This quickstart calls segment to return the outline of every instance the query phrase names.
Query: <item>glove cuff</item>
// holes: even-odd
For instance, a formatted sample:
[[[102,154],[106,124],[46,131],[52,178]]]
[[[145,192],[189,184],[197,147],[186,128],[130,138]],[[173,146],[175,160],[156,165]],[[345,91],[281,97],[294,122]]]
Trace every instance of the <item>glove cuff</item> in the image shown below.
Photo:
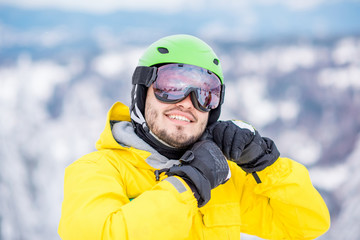
[[[194,194],[194,196],[197,200],[198,202],[198,206],[201,207],[203,206],[210,200],[211,196],[211,188],[209,180],[204,176],[196,169],[192,167],[187,165],[182,165],[184,166],[176,166],[171,168],[167,171],[166,175],[171,176],[175,175],[181,177],[189,186]]]
[[[262,153],[260,154],[255,158],[249,162],[244,164],[237,164],[246,172],[251,173],[255,172],[260,171],[271,165],[279,158],[280,154],[280,153],[273,141],[271,139],[264,137],[262,137],[263,142]],[[251,149],[251,144],[249,146]]]

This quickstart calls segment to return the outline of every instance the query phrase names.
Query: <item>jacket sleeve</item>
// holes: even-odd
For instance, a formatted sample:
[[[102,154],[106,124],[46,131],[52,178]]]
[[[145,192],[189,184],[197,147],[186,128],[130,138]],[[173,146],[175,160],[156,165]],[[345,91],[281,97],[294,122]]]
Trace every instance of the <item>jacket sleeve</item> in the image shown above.
[[[241,199],[240,213],[242,221],[241,226],[241,231],[245,233],[258,236],[267,239],[313,239],[321,235],[327,231],[330,225],[330,217],[327,207],[322,198],[312,184],[307,170],[304,166],[288,158],[279,158],[274,164],[257,173],[262,183],[257,183],[251,174],[240,173],[241,169],[235,165],[232,169],[234,178],[244,176],[244,180],[235,179],[236,183],[242,185],[237,187],[242,190]]]
[[[169,239],[173,239],[188,233],[192,223],[192,217],[197,208],[197,202],[188,186],[180,178],[174,177],[167,178],[151,187],[133,200],[129,200],[126,193],[126,187],[122,181],[119,173],[116,168],[106,161],[101,161],[93,162],[86,159],[81,159],[68,167],[65,172],[64,197],[60,222],[58,231],[61,238],[65,240],[96,239],[145,239],[163,239],[163,235]]]

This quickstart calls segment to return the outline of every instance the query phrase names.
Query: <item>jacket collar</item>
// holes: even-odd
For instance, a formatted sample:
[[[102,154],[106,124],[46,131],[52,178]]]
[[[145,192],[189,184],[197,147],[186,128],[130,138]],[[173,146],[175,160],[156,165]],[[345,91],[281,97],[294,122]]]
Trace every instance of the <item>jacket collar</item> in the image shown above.
[[[106,124],[105,128],[96,144],[96,148],[99,150],[104,149],[127,149],[135,152],[139,155],[145,160],[147,164],[157,169],[168,168],[174,165],[178,165],[180,161],[176,160],[170,160],[164,156],[159,153],[147,143],[137,136],[132,125],[130,117],[129,108],[125,105],[117,101],[111,108],[108,113],[107,118]],[[115,122],[112,127],[112,122]]]
[[[96,143],[96,147],[98,150],[105,149],[121,149],[124,148],[120,145],[118,143],[114,138],[111,129],[111,121],[124,121],[131,122],[129,108],[125,105],[119,102],[115,102],[109,111],[107,115],[107,118],[105,128],[101,134],[99,139]]]

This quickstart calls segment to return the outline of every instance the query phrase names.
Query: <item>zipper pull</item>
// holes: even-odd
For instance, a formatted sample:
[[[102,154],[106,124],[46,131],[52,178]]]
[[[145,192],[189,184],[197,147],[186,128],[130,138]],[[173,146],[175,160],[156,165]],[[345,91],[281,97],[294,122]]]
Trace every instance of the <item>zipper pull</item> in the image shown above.
[[[157,181],[161,180],[160,179],[160,174],[164,172],[168,172],[169,170],[169,168],[163,168],[165,169],[155,170],[154,172],[156,180]]]
[[[155,173],[156,182],[157,181],[159,181],[160,177],[160,172],[159,174],[160,171],[159,170],[155,170],[154,174]]]

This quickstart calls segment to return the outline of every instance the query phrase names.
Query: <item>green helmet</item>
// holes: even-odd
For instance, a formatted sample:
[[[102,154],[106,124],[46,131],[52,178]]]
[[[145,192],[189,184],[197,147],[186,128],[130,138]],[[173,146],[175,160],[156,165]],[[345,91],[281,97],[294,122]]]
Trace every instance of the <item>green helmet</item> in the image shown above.
[[[206,69],[216,74],[219,78],[223,85],[223,75],[221,66],[218,58],[210,46],[198,38],[190,35],[171,35],[173,36],[164,37],[150,45],[142,56],[139,60],[138,66],[146,66],[148,67],[161,64],[168,63],[177,63],[188,64],[198,66]]]

